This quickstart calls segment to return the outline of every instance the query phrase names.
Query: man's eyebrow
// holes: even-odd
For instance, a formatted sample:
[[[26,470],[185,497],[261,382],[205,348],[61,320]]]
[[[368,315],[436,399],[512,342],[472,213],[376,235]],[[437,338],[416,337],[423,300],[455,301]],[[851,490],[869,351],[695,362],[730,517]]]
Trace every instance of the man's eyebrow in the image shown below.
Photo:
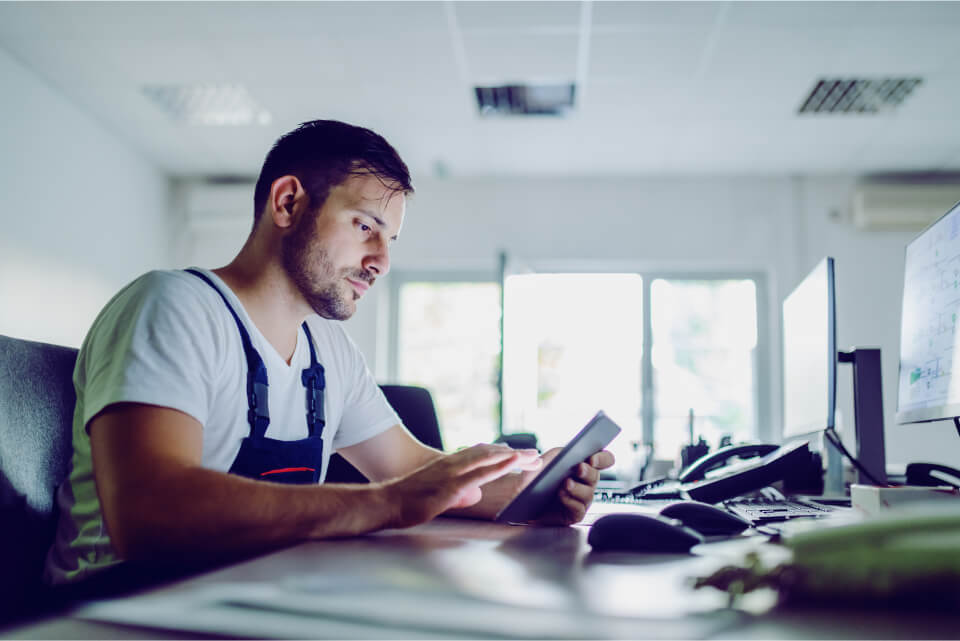
[[[362,208],[357,208],[357,211],[373,219],[377,223],[379,227],[384,228],[387,226],[386,222],[372,211],[368,209]],[[398,236],[397,235],[393,235],[390,240],[397,240]]]

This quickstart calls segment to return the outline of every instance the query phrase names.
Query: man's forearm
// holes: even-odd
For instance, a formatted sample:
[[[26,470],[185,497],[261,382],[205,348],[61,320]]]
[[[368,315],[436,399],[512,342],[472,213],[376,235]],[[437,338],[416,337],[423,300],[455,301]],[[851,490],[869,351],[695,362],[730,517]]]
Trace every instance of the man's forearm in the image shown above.
[[[128,486],[114,489],[106,511],[108,530],[120,556],[129,559],[203,559],[224,558],[275,548],[309,539],[355,535],[390,526],[394,508],[384,485],[285,485],[258,481],[197,467],[189,467],[150,482],[150,487]]]
[[[406,461],[401,467],[366,466],[383,480],[365,485],[285,485],[245,478],[201,467],[202,427],[193,417],[173,409],[132,403],[112,406],[91,420],[89,428],[96,486],[110,538],[121,559],[213,560],[271,549],[313,538],[351,536],[389,527],[406,527],[427,521],[450,509],[473,504],[484,497],[481,489],[517,466],[522,469],[536,460],[530,453],[492,445],[478,445],[447,456],[420,446],[409,451],[391,447],[406,430],[388,430],[387,437],[370,439],[376,446],[355,448],[351,453],[370,462],[380,456],[394,456]],[[494,484],[480,512],[496,514],[496,497],[513,491]],[[402,475],[387,479],[393,471]]]

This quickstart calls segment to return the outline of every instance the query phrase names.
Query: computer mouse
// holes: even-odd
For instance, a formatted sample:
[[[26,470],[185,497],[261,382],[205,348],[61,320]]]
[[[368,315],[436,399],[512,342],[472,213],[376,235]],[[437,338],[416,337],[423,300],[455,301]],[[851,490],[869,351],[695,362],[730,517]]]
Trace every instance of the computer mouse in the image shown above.
[[[666,517],[678,520],[687,527],[696,531],[705,536],[729,535],[738,534],[752,526],[750,522],[719,507],[714,505],[697,501],[684,501],[671,504],[660,510],[660,515]]]
[[[635,513],[620,513],[602,516],[593,524],[588,535],[588,542],[594,550],[599,551],[673,552],[671,553],[688,552],[691,547],[704,541],[704,537],[695,531],[683,525],[680,521],[656,515]]]

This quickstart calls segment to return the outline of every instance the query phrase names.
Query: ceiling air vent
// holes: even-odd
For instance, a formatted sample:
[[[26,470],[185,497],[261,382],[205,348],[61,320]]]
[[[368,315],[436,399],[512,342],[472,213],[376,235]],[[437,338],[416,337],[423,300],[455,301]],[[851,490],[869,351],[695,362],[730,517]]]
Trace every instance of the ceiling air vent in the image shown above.
[[[480,116],[509,115],[538,115],[563,116],[573,108],[575,91],[575,84],[535,85],[509,85],[489,87],[474,87]]]
[[[919,77],[907,78],[836,79],[819,79],[799,109],[797,113],[834,113],[873,114],[887,112],[899,106],[923,80]]]
[[[154,85],[142,87],[142,93],[176,122],[194,125],[268,125],[271,121],[270,113],[255,101],[243,85],[235,84],[203,84],[199,85]]]

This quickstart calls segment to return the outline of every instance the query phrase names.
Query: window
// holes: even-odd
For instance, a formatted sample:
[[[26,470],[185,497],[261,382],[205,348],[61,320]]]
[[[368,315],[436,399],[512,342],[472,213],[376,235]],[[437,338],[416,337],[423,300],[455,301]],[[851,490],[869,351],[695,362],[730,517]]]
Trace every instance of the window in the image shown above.
[[[544,448],[562,445],[601,408],[624,428],[627,437],[618,437],[612,446],[619,462],[629,460],[630,441],[640,439],[641,358],[643,348],[642,279],[635,274],[527,274],[507,277],[505,290],[504,345],[504,433],[533,432]]]
[[[562,444],[600,408],[609,413],[625,430],[612,444],[620,472],[629,477],[643,461],[643,445],[654,446],[657,458],[674,459],[690,438],[690,418],[692,409],[694,438],[703,436],[714,448],[724,435],[736,442],[770,436],[760,431],[769,414],[764,315],[764,279],[761,274],[534,273],[508,276],[504,291],[503,432],[533,432],[545,448]],[[500,287],[489,275],[393,275],[393,379],[427,387],[434,395],[445,443],[450,450],[496,439],[500,420],[497,383],[500,343]]]
[[[650,273],[533,273],[507,277],[505,284],[503,403],[505,432],[535,432],[544,446],[561,445],[599,409],[603,409],[625,429],[611,446],[618,461],[618,472],[626,478],[638,473],[650,445],[659,459],[675,459],[682,446],[690,442],[692,412],[694,440],[702,435],[714,448],[725,435],[735,442],[758,438],[761,418],[767,406],[761,403],[763,377],[757,371],[765,359],[758,357],[761,331],[761,275],[713,274],[691,276]]]
[[[397,278],[395,299],[397,303],[395,369],[394,379],[403,384],[420,385],[430,390],[436,407],[445,448],[449,451],[483,442],[491,442],[498,436],[499,406],[497,382],[500,346],[500,288],[497,282],[461,280],[441,281],[438,276]]]
[[[749,279],[684,280],[658,278],[651,283],[652,356],[654,411],[653,437],[659,452],[678,452],[690,439],[690,418],[692,413],[695,438],[701,436],[714,446],[726,435],[737,441],[755,438],[757,425],[756,390],[757,304],[756,283]]]

